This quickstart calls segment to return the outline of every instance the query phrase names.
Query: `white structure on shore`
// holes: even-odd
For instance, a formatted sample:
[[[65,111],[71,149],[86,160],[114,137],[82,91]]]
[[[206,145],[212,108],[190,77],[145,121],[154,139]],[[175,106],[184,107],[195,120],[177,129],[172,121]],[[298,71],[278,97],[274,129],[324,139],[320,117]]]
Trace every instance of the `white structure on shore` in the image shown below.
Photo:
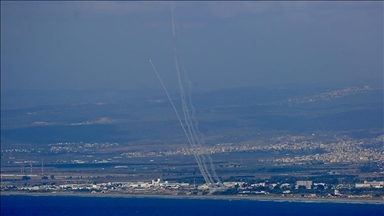
[[[355,186],[357,188],[383,188],[384,186],[384,181],[371,181],[373,182],[364,181],[364,183],[356,183]]]
[[[297,189],[301,186],[303,186],[307,189],[311,189],[312,187],[312,181],[297,181],[296,184],[295,188]]]

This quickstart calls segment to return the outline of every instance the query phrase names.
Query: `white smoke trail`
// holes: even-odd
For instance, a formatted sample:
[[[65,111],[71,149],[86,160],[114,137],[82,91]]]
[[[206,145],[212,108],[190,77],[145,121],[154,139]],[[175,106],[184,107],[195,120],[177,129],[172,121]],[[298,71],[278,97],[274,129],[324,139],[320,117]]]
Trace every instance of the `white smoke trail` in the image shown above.
[[[191,94],[191,84],[188,78],[186,71],[182,64],[183,70],[184,79],[187,83],[189,88],[189,93],[187,97],[189,102],[187,103],[185,92],[183,87],[179,65],[180,65],[179,57],[176,42],[177,37],[176,36],[174,14],[172,1],[171,3],[172,27],[173,34],[174,48],[174,56],[175,66],[177,74],[179,84],[181,101],[182,103],[183,112],[185,124],[187,125],[189,136],[192,143],[191,144],[197,154],[199,159],[201,159],[196,162],[201,163],[198,167],[203,167],[202,173],[205,173],[208,179],[207,183],[213,187],[215,179],[219,184],[220,182],[215,171],[213,164],[212,159],[209,155],[205,155],[205,154],[197,151],[203,149],[202,146],[203,141],[201,138],[203,137],[198,129],[198,125],[197,121],[195,117],[195,109],[192,103]],[[214,179],[212,176],[207,166],[206,161],[206,156],[208,159],[210,164],[210,168],[213,173]],[[192,110],[192,114],[190,113],[189,108]]]
[[[175,24],[173,8],[173,4],[171,1],[171,11],[172,29],[173,33],[174,53],[174,58],[175,66],[177,73],[178,80],[182,105],[182,107],[184,118],[185,123],[187,127],[189,136],[191,141],[190,144],[193,150],[194,154],[197,158],[197,162],[201,172],[206,182],[211,185],[214,183],[205,162],[205,157],[198,151],[202,149],[203,148],[198,148],[198,146],[196,146],[197,138],[195,135],[196,134],[194,130],[193,126],[191,123],[188,107],[185,98],[185,94],[181,79],[179,67],[178,54],[178,52],[176,44],[176,39]]]
[[[182,63],[179,59],[179,55],[176,42],[177,36],[175,26],[177,26],[175,20],[174,16],[173,5],[171,1],[172,29],[173,37],[174,55],[174,59],[175,67],[177,74],[178,81],[180,92],[181,103],[182,107],[184,123],[175,106],[160,76],[151,60],[149,60],[151,64],[153,69],[157,76],[175,112],[179,122],[188,141],[191,147],[199,169],[200,170],[205,181],[208,185],[211,193],[220,188],[214,187],[216,186],[220,187],[222,185],[219,178],[218,178],[213,165],[212,159],[209,155],[204,153],[202,144],[204,143],[204,137],[198,128],[198,122],[195,117],[195,108],[192,103],[191,92],[191,84],[188,78],[187,73]],[[188,87],[188,94],[186,94],[184,88],[183,84],[183,80],[187,83]],[[180,65],[182,66],[183,74],[180,73]],[[207,158],[209,163],[209,167],[208,169],[207,162]],[[215,186],[215,180],[219,184]],[[211,172],[213,173],[213,178],[211,173]]]
[[[192,123],[191,122],[191,118],[189,112],[188,106],[186,102],[184,89],[182,83],[179,67],[178,54],[176,44],[174,47],[174,54],[175,66],[177,73],[179,85],[181,101],[182,103],[182,107],[184,118],[184,120],[188,130],[189,136],[191,139],[191,146],[198,159],[197,162],[199,165],[199,167],[202,167],[201,171],[203,175],[207,177],[206,181],[209,185],[213,185],[214,182],[208,169],[206,165],[206,161],[205,156],[198,151],[202,149],[203,148],[198,148],[201,146],[196,146],[196,141],[199,145],[200,144],[194,128]],[[174,21],[173,24],[174,26]]]
[[[189,93],[188,97],[189,107],[190,107],[192,111],[191,118],[192,123],[193,121],[194,132],[195,132],[194,136],[198,138],[197,140],[199,145],[201,146],[205,143],[204,139],[204,135],[199,131],[198,122],[195,116],[196,110],[192,102],[192,95],[191,91],[192,87],[191,83],[188,78],[187,72],[181,60],[180,59],[181,66],[183,73],[183,74],[188,85]],[[207,156],[211,171],[212,171],[213,177],[216,182],[220,183],[220,179],[218,177],[214,167],[212,157],[211,159],[210,155],[205,155]]]
[[[200,170],[207,180],[205,181],[209,184],[212,185],[214,182],[208,169],[206,165],[206,160],[203,153],[202,155],[198,150],[202,150],[201,146],[196,146],[196,141],[199,145],[200,144],[197,135],[196,137],[196,132],[191,121],[191,117],[189,113],[188,105],[187,105],[185,97],[185,93],[182,82],[179,67],[178,55],[177,51],[177,47],[175,45],[174,50],[174,54],[175,66],[177,73],[178,80],[180,92],[180,98],[181,98],[184,121],[186,125],[188,130],[187,130],[191,141],[190,144],[194,152],[197,156],[198,160],[197,159],[198,166],[203,168]]]
[[[193,153],[196,160],[199,168],[202,173],[204,179],[207,183],[210,180],[207,173],[202,164],[203,164],[201,160],[200,155],[195,151],[196,147],[194,146],[194,142],[191,140],[193,139],[190,135],[190,133],[187,133],[187,132],[178,112],[167,90],[160,76],[151,60],[149,60],[149,61],[161,84],[172,106],[178,119],[181,126],[184,132],[189,143],[193,148]]]
[[[175,29],[174,19],[173,4],[171,0],[171,14],[172,18],[171,16],[172,20],[172,24],[173,38],[177,37],[176,36]]]

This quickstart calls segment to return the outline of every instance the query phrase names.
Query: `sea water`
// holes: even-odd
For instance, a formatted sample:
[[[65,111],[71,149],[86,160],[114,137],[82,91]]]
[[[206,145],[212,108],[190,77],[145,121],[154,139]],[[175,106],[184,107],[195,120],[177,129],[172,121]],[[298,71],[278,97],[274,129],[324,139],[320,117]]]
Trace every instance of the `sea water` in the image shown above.
[[[384,216],[384,203],[377,204],[361,203],[310,202],[290,201],[266,201],[241,199],[200,199],[178,198],[151,198],[129,197],[88,197],[66,196],[34,196],[12,195],[5,196],[1,195],[1,216],[16,215],[28,215],[32,216],[37,215],[62,216],[66,215],[70,216],[75,215],[106,215],[110,216],[115,215],[158,216],[165,215],[170,216],[177,215],[196,216],[215,215],[230,216],[234,215],[239,216],[245,216],[249,215],[264,216],[286,215],[293,216],[322,216],[326,215],[345,216]]]

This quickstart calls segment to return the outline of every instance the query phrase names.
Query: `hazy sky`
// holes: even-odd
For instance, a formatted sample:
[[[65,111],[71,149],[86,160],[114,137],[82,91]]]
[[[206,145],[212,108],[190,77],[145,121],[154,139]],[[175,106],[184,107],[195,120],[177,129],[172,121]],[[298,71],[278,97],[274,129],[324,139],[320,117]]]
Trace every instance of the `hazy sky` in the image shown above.
[[[221,88],[287,82],[347,82],[383,80],[383,2],[308,2],[304,1],[284,2],[204,2],[174,2],[174,9],[178,33],[178,45],[182,59],[190,77],[196,88]],[[101,88],[162,88],[149,63],[151,58],[168,87],[175,88],[177,81],[173,58],[171,11],[171,3],[154,1],[148,2],[95,2],[83,1],[77,2],[65,1],[51,2],[47,1],[35,2],[1,2],[1,90],[20,89],[78,89]]]

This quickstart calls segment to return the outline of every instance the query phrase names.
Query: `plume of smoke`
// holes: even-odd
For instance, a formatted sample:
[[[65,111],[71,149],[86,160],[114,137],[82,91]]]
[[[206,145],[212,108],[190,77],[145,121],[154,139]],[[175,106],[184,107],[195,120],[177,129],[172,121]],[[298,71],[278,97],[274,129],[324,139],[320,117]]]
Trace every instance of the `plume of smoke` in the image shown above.
[[[180,92],[180,96],[183,110],[184,120],[187,127],[189,136],[191,141],[191,146],[195,149],[194,152],[196,152],[199,159],[197,162],[202,164],[198,166],[204,168],[200,171],[206,174],[208,181],[205,182],[213,186],[215,182],[220,183],[220,181],[215,171],[211,157],[198,151],[198,149],[202,149],[202,144],[204,144],[204,137],[200,132],[198,128],[198,124],[195,115],[195,109],[192,103],[191,90],[191,84],[188,78],[186,70],[180,59],[177,47],[177,36],[175,27],[176,25],[174,14],[173,5],[171,1],[171,12],[172,24],[174,52],[174,56],[175,66],[177,74]],[[188,87],[188,94],[186,95],[183,84],[183,80],[187,83]],[[180,73],[180,64],[182,68],[183,74]],[[209,168],[207,166],[207,160],[208,158]],[[213,174],[213,178],[210,172],[210,170]]]
[[[177,42],[177,34],[175,26],[177,26],[175,20],[173,7],[173,3],[171,1],[171,12],[172,28],[173,38],[174,58],[174,62],[177,75],[181,101],[183,117],[183,121],[179,114],[163,82],[160,76],[151,60],[149,60],[151,64],[153,69],[157,76],[173,108],[180,124],[186,137],[188,142],[192,148],[193,154],[198,165],[198,167],[205,181],[208,185],[212,193],[216,190],[218,190],[222,185],[215,171],[212,159],[209,155],[202,152],[203,148],[202,144],[204,144],[204,137],[199,130],[198,126],[198,122],[195,116],[196,110],[192,103],[191,90],[191,84],[188,78],[187,72],[179,57],[179,55],[176,42]],[[185,92],[183,82],[187,83],[188,89],[188,93]],[[183,73],[180,72],[180,66],[181,68]]]
[[[205,168],[204,170],[202,159],[201,159],[199,154],[195,150],[196,148],[193,141],[191,140],[193,139],[187,131],[175,106],[169,94],[167,89],[164,84],[160,76],[151,60],[149,60],[151,65],[159,80],[170,102],[174,110],[180,124],[185,134],[189,144],[191,145],[194,150],[193,151],[194,156],[198,164],[198,166],[200,170],[202,173],[203,177],[206,182],[209,182],[209,173],[208,175]]]

